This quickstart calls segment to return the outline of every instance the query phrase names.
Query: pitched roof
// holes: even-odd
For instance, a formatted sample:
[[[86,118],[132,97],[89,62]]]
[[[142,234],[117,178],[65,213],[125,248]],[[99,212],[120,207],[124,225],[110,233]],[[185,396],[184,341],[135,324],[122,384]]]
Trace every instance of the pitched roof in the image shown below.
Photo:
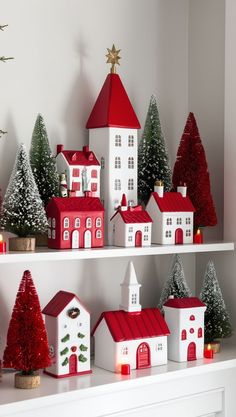
[[[150,195],[153,196],[161,212],[195,212],[195,209],[189,197],[187,196],[185,197],[184,198],[180,192],[164,192],[164,193],[163,197],[159,197],[158,192],[154,192]]]
[[[79,299],[75,294],[65,291],[59,291],[50,301],[44,308],[42,311],[43,314],[48,315],[53,317],[57,317],[64,309],[74,297],[75,298],[77,299],[81,305],[83,305]],[[83,307],[87,310],[84,306]]]
[[[181,309],[184,308],[190,308],[201,307],[205,307],[205,305],[199,298],[195,297],[186,297],[182,298],[178,298],[168,299],[164,304],[164,306],[169,307]]]
[[[55,205],[60,211],[104,211],[104,208],[99,198],[97,197],[70,197],[66,198],[60,197],[52,197],[49,202],[47,208],[51,206],[51,205]]]
[[[142,206],[136,206],[134,207],[128,207],[126,211],[125,209],[124,211],[119,208],[116,212],[111,218],[111,221],[118,213],[122,216],[121,217],[125,223],[152,223],[152,220],[150,216],[147,211],[142,209]]]
[[[114,127],[133,128],[138,129],[141,127],[133,108],[128,96],[118,74],[108,74],[106,79],[96,101],[88,120],[86,126],[88,128]]]
[[[92,151],[89,150],[88,152],[83,151],[71,150],[63,150],[61,153],[63,154],[69,165],[78,165],[87,166],[96,165],[100,165],[100,164],[95,155]]]
[[[160,336],[169,335],[170,333],[169,329],[163,317],[160,312],[157,308],[148,308],[144,309],[137,313],[132,313],[126,312],[122,310],[114,311],[103,312],[93,330],[92,335],[96,332],[96,330],[103,318],[104,318],[114,341],[117,342],[128,340],[140,339]]]

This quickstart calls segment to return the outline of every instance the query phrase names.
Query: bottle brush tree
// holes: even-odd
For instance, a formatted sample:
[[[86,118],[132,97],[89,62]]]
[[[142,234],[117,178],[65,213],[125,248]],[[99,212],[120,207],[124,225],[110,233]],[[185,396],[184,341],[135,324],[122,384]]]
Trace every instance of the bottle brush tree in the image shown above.
[[[146,204],[150,195],[154,190],[154,185],[156,180],[162,180],[164,184],[164,190],[168,191],[172,188],[171,171],[169,164],[169,160],[165,141],[161,126],[156,100],[157,99],[152,95],[150,102],[143,133],[138,150],[138,195],[140,203]]]
[[[226,309],[225,303],[222,294],[217,277],[215,267],[213,261],[209,261],[205,273],[202,287],[200,295],[200,299],[205,303],[207,308],[205,314],[205,343],[209,343],[215,341],[219,339],[228,337],[232,335],[232,328],[229,315]]]

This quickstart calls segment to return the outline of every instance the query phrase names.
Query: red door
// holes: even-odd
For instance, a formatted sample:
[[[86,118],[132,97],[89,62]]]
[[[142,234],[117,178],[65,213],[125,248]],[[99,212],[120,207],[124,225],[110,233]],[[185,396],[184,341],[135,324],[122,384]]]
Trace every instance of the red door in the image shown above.
[[[147,343],[143,343],[138,346],[136,356],[136,367],[137,369],[150,367],[150,349],[148,344]]]
[[[137,231],[135,235],[135,246],[137,247],[141,247],[142,245],[142,233],[141,231]]]
[[[187,358],[188,361],[196,360],[196,344],[193,342],[191,342],[188,347]]]
[[[76,354],[72,354],[69,359],[69,373],[72,374],[77,373],[77,356]]]
[[[179,229],[176,229],[175,234],[175,244],[183,244],[183,230],[181,228],[177,228]]]

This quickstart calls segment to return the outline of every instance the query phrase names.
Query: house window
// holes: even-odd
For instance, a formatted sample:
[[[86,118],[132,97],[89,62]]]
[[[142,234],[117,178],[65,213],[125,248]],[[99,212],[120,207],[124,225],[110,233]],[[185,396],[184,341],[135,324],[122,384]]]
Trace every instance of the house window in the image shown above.
[[[86,228],[91,228],[92,226],[92,219],[91,218],[87,218],[86,221]]]
[[[165,237],[168,238],[172,237],[171,236],[171,231],[166,231],[165,233]]]
[[[149,238],[148,235],[144,235],[143,239],[145,240],[143,241],[148,241]]]
[[[128,236],[128,242],[132,242],[133,240],[132,236]]]
[[[75,191],[79,191],[80,189],[80,182],[77,182],[73,181],[72,184],[72,190]]]
[[[115,146],[117,147],[121,147],[121,136],[120,135],[116,135],[115,138]]]
[[[194,328],[190,328],[190,333],[193,334],[194,332]]]
[[[158,343],[157,350],[160,351],[164,348],[163,347],[162,343]]]
[[[128,347],[123,347],[122,350],[122,355],[128,355]]]
[[[186,330],[182,330],[181,335],[181,340],[186,340],[187,338],[187,334]]]
[[[134,158],[133,157],[129,157],[128,160],[128,169],[134,169]]]
[[[91,178],[97,178],[97,170],[92,170],[91,173]]]
[[[146,234],[149,230],[149,226],[145,226],[144,228],[144,232],[146,232]]]
[[[137,302],[137,294],[135,293],[136,294],[132,294],[131,299],[131,304],[136,304]]]
[[[187,217],[189,218],[186,218],[186,224],[191,224],[191,218]]]
[[[52,227],[55,228],[56,226],[56,219],[54,218],[52,218]]]
[[[96,220],[96,227],[101,227],[102,223],[102,221],[100,217],[99,216]]]
[[[133,190],[134,188],[134,179],[129,179],[128,182],[128,190]]]
[[[166,223],[168,225],[172,225],[172,218],[167,218]]]
[[[51,227],[52,221],[51,222],[51,217],[48,218],[48,223],[49,227]]]
[[[51,238],[51,230],[52,229],[48,228],[48,238]]]
[[[80,218],[75,218],[74,225],[75,228],[79,228],[80,226]]]
[[[76,168],[73,168],[72,175],[74,177],[79,177],[80,173],[80,169]]]
[[[121,158],[119,157],[115,157],[115,169],[120,169],[121,167]]]
[[[133,227],[129,227],[128,232],[132,233],[133,231]]]
[[[97,190],[97,183],[91,183],[91,190],[92,192],[96,192]]]
[[[188,229],[186,231],[186,237],[190,237],[191,235],[191,231],[192,230]]]
[[[121,190],[121,180],[119,179],[115,179],[115,188],[114,186],[115,190]]]
[[[63,227],[65,228],[69,228],[69,218],[67,217],[65,217],[63,221]]]
[[[105,158],[103,157],[101,157],[101,169],[104,169],[105,167]]]
[[[189,321],[194,321],[195,320],[195,316],[193,315],[191,315],[189,319],[191,320]]]
[[[129,147],[133,147],[134,145],[134,136],[133,135],[129,135],[128,138],[128,145]]]
[[[97,230],[96,233],[96,238],[98,239],[102,238],[102,234],[101,230]]]
[[[56,231],[54,230],[52,230],[52,239],[55,239],[56,237]]]
[[[63,240],[66,240],[64,241],[69,240],[69,231],[64,231],[63,234]]]
[[[198,331],[198,338],[202,338],[203,333],[202,332],[202,328],[199,328]]]
[[[182,223],[182,219],[181,218],[177,218],[177,222],[176,220],[177,224],[177,225],[181,225]]]

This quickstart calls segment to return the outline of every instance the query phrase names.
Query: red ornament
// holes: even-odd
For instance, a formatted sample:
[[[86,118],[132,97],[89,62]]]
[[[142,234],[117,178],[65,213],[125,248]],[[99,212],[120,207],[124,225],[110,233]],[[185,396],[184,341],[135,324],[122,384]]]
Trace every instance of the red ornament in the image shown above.
[[[71,349],[72,352],[76,352],[77,348],[76,346],[72,346]]]

